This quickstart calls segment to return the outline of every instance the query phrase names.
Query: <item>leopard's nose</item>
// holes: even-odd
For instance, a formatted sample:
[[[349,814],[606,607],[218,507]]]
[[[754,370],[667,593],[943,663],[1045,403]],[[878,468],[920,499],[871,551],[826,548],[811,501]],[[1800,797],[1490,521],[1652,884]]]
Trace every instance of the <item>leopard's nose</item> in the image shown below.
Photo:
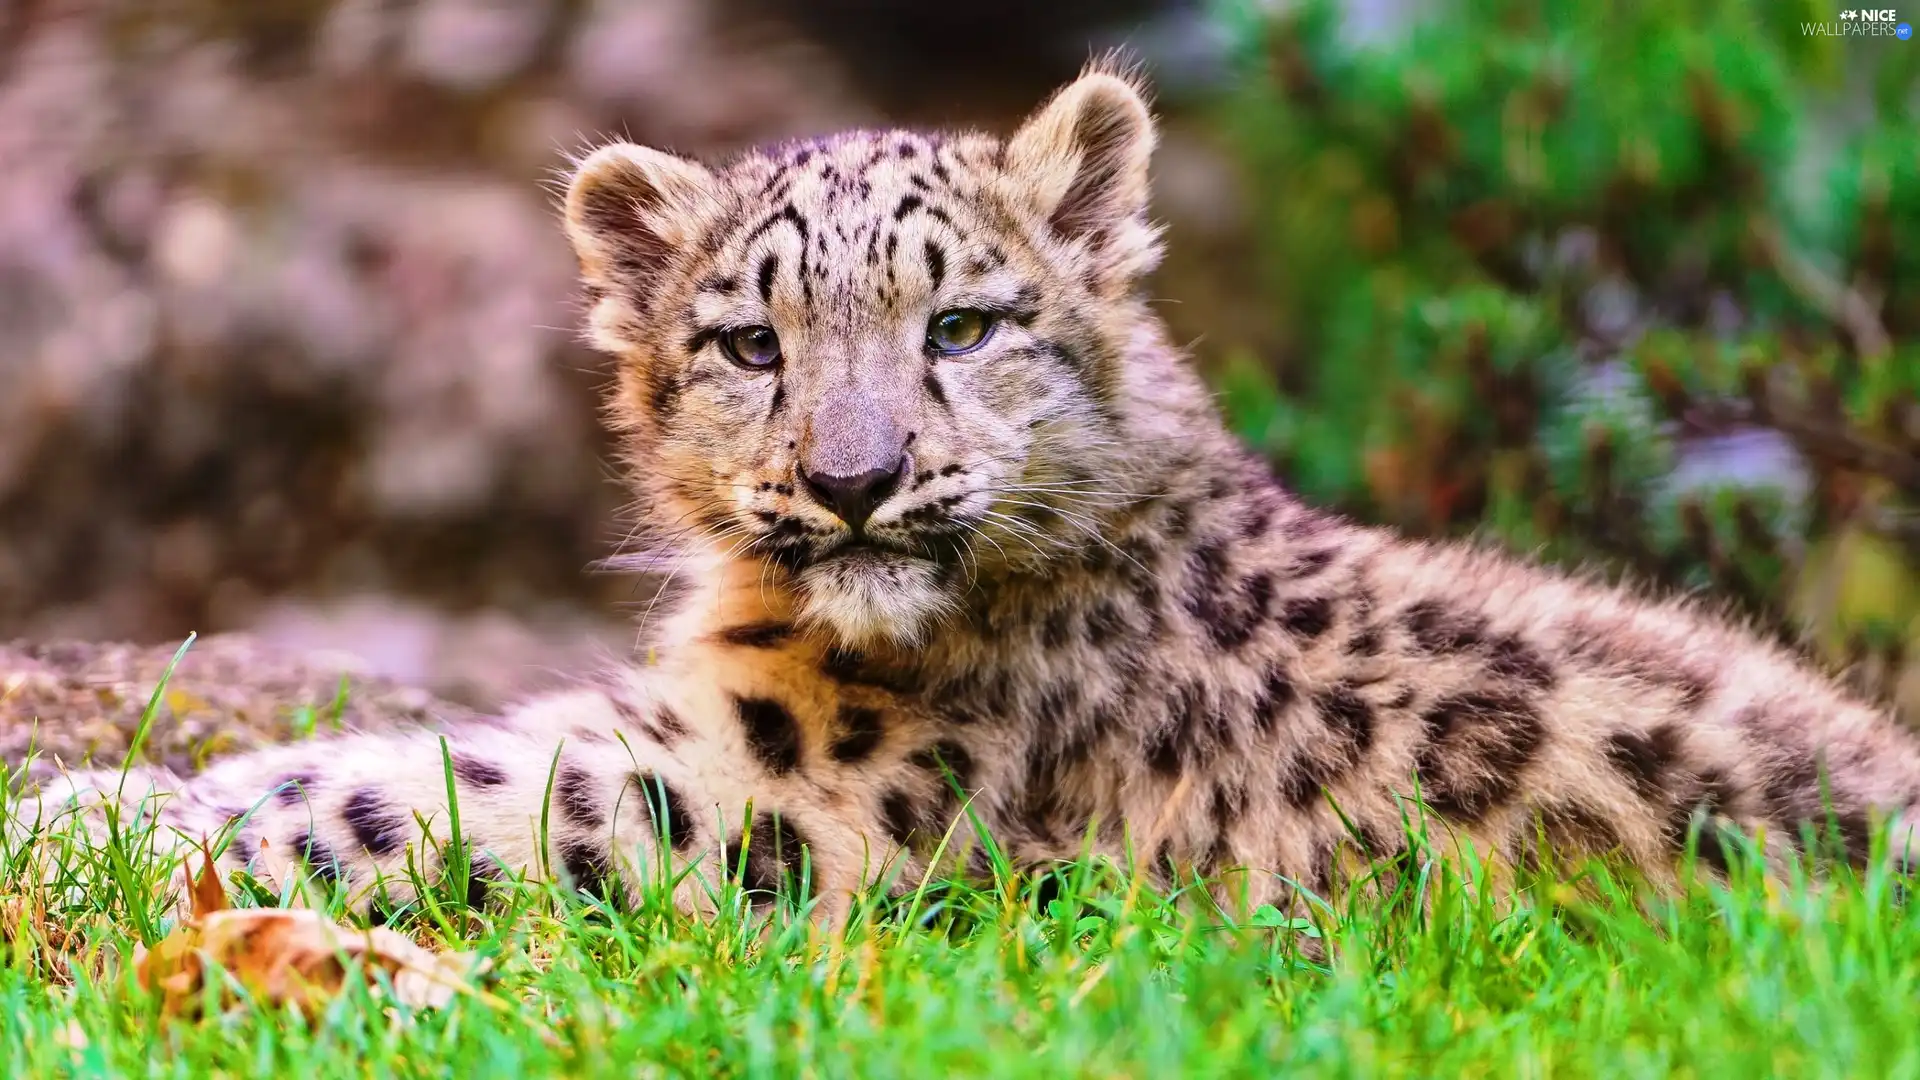
[[[893,469],[873,469],[855,475],[843,476],[803,471],[802,478],[805,488],[815,500],[841,518],[853,532],[858,532],[871,515],[898,487],[907,468],[907,457],[903,454]]]

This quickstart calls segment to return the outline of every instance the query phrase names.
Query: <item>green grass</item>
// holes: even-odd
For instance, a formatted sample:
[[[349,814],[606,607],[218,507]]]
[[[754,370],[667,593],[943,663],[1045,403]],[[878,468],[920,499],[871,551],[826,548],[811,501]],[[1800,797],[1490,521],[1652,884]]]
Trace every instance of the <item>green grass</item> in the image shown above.
[[[685,1076],[1381,1076],[1920,1076],[1920,911],[1900,901],[1907,882],[1885,873],[1773,884],[1745,872],[1730,887],[1700,883],[1675,900],[1649,903],[1600,865],[1527,880],[1505,897],[1417,859],[1399,903],[1353,902],[1292,924],[1268,909],[1236,926],[1191,887],[1161,893],[1107,864],[1068,866],[1044,900],[1035,880],[1004,871],[990,884],[932,882],[897,901],[871,900],[843,933],[826,935],[786,906],[756,920],[728,890],[719,918],[676,915],[655,890],[625,912],[534,883],[510,888],[506,907],[481,916],[436,892],[406,922],[420,939],[491,955],[497,968],[483,996],[412,1014],[350,992],[312,1024],[252,1003],[200,1021],[160,1018],[155,1001],[133,985],[124,958],[134,944],[167,930],[152,887],[164,871],[139,828],[127,825],[103,845],[65,832],[0,852],[0,910],[7,914],[0,980],[0,1076],[584,1077]],[[49,886],[33,859],[48,858],[60,873]]]

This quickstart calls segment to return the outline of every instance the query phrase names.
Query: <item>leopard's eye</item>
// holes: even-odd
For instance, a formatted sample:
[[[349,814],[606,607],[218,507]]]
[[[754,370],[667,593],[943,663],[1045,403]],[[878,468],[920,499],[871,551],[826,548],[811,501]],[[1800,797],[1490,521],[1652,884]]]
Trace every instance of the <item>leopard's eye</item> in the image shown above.
[[[975,349],[985,341],[993,326],[993,320],[986,313],[971,309],[954,309],[939,313],[930,320],[927,332],[927,347],[934,352],[945,355],[958,355]]]
[[[721,334],[719,340],[723,350],[733,362],[743,367],[753,369],[764,369],[777,364],[781,358],[780,344],[776,332],[770,327],[763,325],[753,325],[728,330]]]

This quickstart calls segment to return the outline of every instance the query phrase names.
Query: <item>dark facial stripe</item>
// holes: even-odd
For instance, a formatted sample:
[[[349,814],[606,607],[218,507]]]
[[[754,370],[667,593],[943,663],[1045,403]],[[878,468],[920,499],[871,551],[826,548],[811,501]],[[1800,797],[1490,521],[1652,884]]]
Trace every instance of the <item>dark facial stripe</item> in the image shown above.
[[[772,288],[778,265],[778,256],[774,254],[768,254],[763,259],[758,269],[757,278],[758,294],[764,303],[771,303]]]
[[[740,243],[741,248],[751,246],[755,240],[783,222],[791,223],[799,234],[803,251],[810,236],[808,226],[790,201],[764,219],[749,232]]]
[[[409,830],[409,819],[385,800],[377,789],[363,786],[350,794],[342,810],[342,817],[362,847],[377,857],[389,855],[398,850],[405,843]]]
[[[926,240],[924,247],[924,251],[928,273],[931,281],[932,288],[936,289],[940,288],[944,281],[946,270],[946,262],[944,253],[938,245],[932,240]]]
[[[750,750],[766,769],[775,775],[783,775],[792,771],[798,764],[800,753],[800,734],[797,721],[784,705],[767,698],[747,698],[735,696],[736,710],[741,720]]]
[[[947,396],[936,372],[928,370],[923,379],[923,386],[934,402],[944,408],[950,408]]]
[[[592,776],[577,764],[563,762],[556,777],[554,793],[565,817],[578,825],[591,830],[598,830],[606,824],[605,811],[594,795]]]

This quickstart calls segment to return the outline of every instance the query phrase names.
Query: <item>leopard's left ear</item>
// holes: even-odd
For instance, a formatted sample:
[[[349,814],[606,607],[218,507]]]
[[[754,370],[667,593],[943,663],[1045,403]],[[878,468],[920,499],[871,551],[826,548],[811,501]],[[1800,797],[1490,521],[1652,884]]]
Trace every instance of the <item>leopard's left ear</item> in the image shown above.
[[[1150,192],[1149,165],[1157,136],[1141,77],[1119,57],[1094,63],[1076,80],[1061,90],[1019,129],[1007,144],[1006,173],[1038,208],[1055,234],[1063,240],[1086,245],[1096,256],[1101,277],[1114,284],[1124,284],[1152,269],[1159,259],[1158,232],[1146,220]]]

